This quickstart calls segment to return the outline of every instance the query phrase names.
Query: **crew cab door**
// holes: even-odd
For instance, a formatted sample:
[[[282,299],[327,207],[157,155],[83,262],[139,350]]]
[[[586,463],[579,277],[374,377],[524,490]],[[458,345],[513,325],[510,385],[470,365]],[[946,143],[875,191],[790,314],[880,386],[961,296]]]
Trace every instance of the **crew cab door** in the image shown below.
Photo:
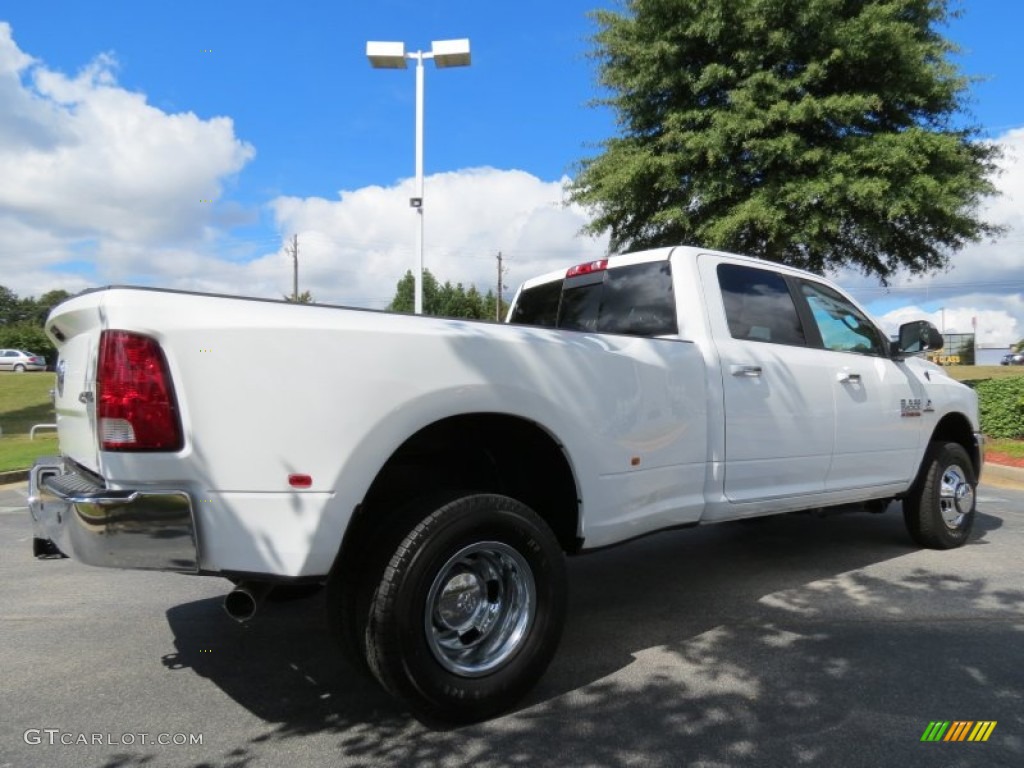
[[[832,372],[822,361],[822,350],[813,347],[787,277],[777,271],[723,260],[711,254],[703,254],[699,264],[712,333],[720,361],[725,422],[724,493],[731,502],[745,502],[818,493],[825,491],[836,431]]]
[[[836,439],[826,483],[827,490],[841,490],[904,483],[916,474],[922,436],[922,415],[929,406],[923,385],[904,364],[890,358],[888,340],[863,312],[845,297],[827,285],[798,277],[797,302],[805,302],[813,321],[809,322],[811,334],[820,345],[822,362],[828,369],[835,395],[836,419]]]

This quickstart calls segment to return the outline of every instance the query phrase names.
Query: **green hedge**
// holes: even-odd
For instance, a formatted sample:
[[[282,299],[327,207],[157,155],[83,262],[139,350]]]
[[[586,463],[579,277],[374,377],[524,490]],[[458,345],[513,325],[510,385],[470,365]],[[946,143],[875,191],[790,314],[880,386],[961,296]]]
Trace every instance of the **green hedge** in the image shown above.
[[[998,438],[1015,438],[1024,436],[1024,375],[1010,378],[994,379],[980,381],[974,384],[979,397],[980,418],[982,431],[989,437]]]
[[[21,349],[45,357],[50,364],[56,363],[57,353],[56,349],[41,327],[29,322],[19,322],[11,324],[0,325],[0,348],[12,348]]]

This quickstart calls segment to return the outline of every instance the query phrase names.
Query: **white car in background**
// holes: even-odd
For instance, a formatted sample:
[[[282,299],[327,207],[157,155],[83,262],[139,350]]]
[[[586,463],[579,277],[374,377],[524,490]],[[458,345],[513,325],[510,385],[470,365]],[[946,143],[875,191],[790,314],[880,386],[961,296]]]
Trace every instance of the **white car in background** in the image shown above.
[[[23,350],[15,349],[0,349],[0,370],[20,372],[31,371],[46,371],[46,361],[44,357]]]

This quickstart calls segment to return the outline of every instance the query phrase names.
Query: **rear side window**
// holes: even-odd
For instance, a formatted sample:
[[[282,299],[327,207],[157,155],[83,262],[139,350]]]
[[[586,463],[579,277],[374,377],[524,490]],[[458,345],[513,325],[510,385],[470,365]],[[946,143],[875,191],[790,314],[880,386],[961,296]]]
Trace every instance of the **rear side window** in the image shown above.
[[[739,339],[804,346],[806,342],[803,328],[792,296],[784,278],[776,272],[740,265],[723,263],[718,266],[717,272],[730,333],[733,338]]]
[[[562,281],[547,282],[521,292],[517,301],[510,320],[511,323],[552,327],[556,325],[562,286]]]
[[[517,324],[539,325],[574,330],[646,336],[678,334],[670,262],[658,261],[613,268],[540,285],[522,292],[510,322]]]

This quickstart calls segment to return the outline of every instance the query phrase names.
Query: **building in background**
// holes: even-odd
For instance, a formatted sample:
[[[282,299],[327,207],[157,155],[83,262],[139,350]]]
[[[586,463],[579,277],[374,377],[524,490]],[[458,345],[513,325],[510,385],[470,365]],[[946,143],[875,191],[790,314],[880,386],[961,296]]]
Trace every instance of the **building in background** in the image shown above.
[[[975,365],[976,356],[975,351],[975,333],[948,333],[943,335],[945,344],[942,349],[928,353],[927,358],[933,362],[942,365]],[[998,358],[994,364],[998,364]]]
[[[976,365],[1000,365],[1002,359],[1012,351],[1012,347],[1005,345],[983,344],[978,344],[976,348]]]

